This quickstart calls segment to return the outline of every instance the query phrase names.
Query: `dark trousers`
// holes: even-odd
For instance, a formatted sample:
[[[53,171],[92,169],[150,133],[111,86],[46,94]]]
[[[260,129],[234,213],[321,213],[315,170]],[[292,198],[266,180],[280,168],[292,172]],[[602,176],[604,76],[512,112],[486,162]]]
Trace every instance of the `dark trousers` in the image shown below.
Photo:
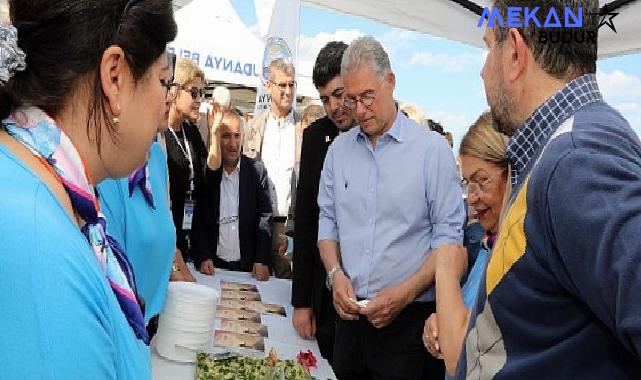
[[[334,308],[331,294],[324,294],[321,304],[322,310],[315,311],[316,317],[316,325],[317,329],[315,337],[319,346],[321,355],[331,364],[333,360],[334,346],[337,315]]]
[[[223,260],[218,257],[213,258],[214,267],[217,268],[233,271],[242,271],[241,261],[227,261]]]
[[[177,228],[176,230],[177,240],[176,244],[178,249],[180,250],[184,260],[186,262],[188,258],[192,258],[190,250],[190,231]]]
[[[285,236],[285,221],[278,220],[273,222],[272,229],[272,254],[270,260],[270,266],[274,273],[274,277],[280,278],[291,279],[292,275],[291,260],[287,258],[279,253],[279,248],[282,237]]]
[[[435,312],[435,302],[427,303],[414,303],[407,306],[390,325],[377,330],[363,315],[359,320],[353,321],[337,320],[337,326],[334,350],[333,368],[339,380],[395,380],[426,380],[430,379],[439,380],[444,379],[445,369],[443,361],[433,358],[425,349],[422,342],[422,333],[425,320],[431,313]]]
[[[147,325],[147,329],[148,335],[150,339],[154,337],[157,332],[158,327],[159,317],[157,314],[156,316],[152,317]]]

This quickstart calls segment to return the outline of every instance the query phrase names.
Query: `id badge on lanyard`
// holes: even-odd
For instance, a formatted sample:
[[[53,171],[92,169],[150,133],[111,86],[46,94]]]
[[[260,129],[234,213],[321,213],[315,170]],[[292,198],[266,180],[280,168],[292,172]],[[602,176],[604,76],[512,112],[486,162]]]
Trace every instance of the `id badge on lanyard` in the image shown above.
[[[190,176],[190,181],[189,188],[186,194],[186,198],[184,206],[183,219],[182,230],[191,230],[192,228],[193,217],[194,207],[195,203],[192,196],[194,192],[194,180],[193,176]]]
[[[183,138],[184,148],[180,143],[178,137],[174,131],[170,128],[172,134],[185,157],[188,161],[190,174],[189,181],[189,187],[186,193],[186,199],[184,204],[182,230],[191,230],[192,228],[194,205],[193,194],[195,189],[194,178],[194,166],[188,141],[186,137],[186,132],[183,131]]]
[[[194,208],[194,204],[193,200],[189,199],[185,201],[184,208],[183,218],[182,229],[185,230],[191,230],[192,228],[193,216]]]

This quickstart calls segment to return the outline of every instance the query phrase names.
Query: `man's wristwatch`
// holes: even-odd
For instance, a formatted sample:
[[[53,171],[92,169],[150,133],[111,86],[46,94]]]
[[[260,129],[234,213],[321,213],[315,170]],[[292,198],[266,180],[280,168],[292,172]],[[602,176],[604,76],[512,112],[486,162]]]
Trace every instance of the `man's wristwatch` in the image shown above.
[[[326,281],[326,286],[331,292],[333,285],[333,278],[335,273],[340,270],[342,273],[343,271],[341,265],[336,265],[330,269],[327,274]]]

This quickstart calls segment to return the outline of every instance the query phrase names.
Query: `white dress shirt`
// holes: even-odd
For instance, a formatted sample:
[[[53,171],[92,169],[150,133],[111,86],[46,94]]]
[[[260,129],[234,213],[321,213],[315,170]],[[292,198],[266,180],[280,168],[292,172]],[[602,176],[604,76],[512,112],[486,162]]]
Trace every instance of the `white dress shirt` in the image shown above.
[[[266,168],[270,184],[270,191],[274,216],[287,216],[291,200],[292,181],[295,162],[296,138],[296,127],[292,111],[284,118],[278,119],[272,114],[269,115],[266,123],[262,145],[261,156]]]
[[[223,167],[220,189],[219,235],[217,249],[217,256],[223,260],[228,261],[240,261],[240,250],[238,225],[239,203],[239,184],[240,158],[238,164],[234,170],[229,174]]]

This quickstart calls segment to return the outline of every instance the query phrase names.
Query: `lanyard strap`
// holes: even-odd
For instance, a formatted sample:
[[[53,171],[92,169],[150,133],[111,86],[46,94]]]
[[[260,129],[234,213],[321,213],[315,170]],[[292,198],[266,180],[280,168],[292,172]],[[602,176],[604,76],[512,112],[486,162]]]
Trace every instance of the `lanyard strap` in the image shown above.
[[[186,137],[186,132],[183,127],[183,138],[184,148],[175,132],[170,125],[169,129],[171,133],[175,139],[183,154],[187,158],[189,165],[190,174],[189,181],[190,182],[189,193],[193,192],[194,188],[194,168],[193,163],[190,146]]]

